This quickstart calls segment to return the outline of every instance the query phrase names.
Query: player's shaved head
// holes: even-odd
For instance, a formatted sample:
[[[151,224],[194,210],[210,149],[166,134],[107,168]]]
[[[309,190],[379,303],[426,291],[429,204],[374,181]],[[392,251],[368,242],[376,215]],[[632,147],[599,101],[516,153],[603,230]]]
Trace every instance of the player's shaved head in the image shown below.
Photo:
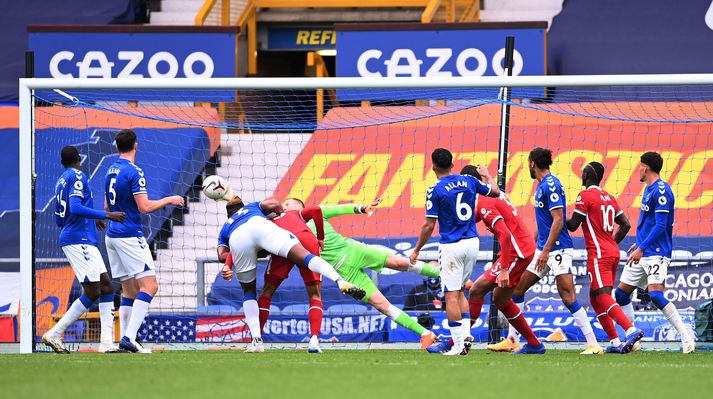
[[[452,167],[453,156],[451,152],[444,148],[436,148],[432,153],[432,161],[434,168],[441,172],[448,172]]]
[[[133,150],[137,141],[136,135],[134,131],[130,129],[123,129],[116,134],[115,139],[116,148],[119,153],[127,153]]]
[[[469,175],[474,177],[478,179],[478,180],[482,180],[481,174],[477,171],[477,167],[473,165],[467,165],[461,170],[460,174],[463,175]]]
[[[662,169],[663,165],[663,158],[659,153],[651,151],[652,152],[647,152],[643,154],[640,158],[640,162],[649,167],[653,171],[658,174],[659,174]]]
[[[227,216],[230,217],[239,210],[244,207],[244,204],[241,198],[237,196],[235,196],[226,204],[226,208]]]
[[[582,182],[583,186],[599,185],[603,179],[605,168],[601,163],[595,161],[587,164],[584,168],[582,174]]]
[[[81,159],[78,151],[76,147],[72,146],[64,146],[61,151],[61,162],[64,167],[68,167],[76,165],[81,163]]]

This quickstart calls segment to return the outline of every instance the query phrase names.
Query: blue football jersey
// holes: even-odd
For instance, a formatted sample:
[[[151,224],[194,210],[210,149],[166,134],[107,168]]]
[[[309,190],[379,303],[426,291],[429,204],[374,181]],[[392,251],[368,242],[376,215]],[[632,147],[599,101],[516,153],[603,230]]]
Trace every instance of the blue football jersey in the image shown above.
[[[537,187],[534,199],[536,221],[538,230],[537,245],[538,250],[542,250],[549,236],[553,220],[552,216],[550,212],[555,209],[562,208],[564,218],[567,216],[565,192],[560,181],[551,174],[547,174]],[[573,248],[573,243],[566,226],[563,226],[558,238],[550,250],[555,250]]]
[[[426,217],[438,219],[440,238],[440,243],[452,243],[460,240],[478,236],[475,223],[474,212],[477,206],[477,194],[489,195],[491,187],[472,176],[454,174],[442,178],[428,189],[426,196]]]
[[[229,239],[232,232],[252,217],[260,217],[266,219],[268,219],[260,207],[260,202],[256,201],[248,204],[233,214],[224,224],[218,236],[218,246],[229,247]]]
[[[97,245],[97,230],[94,220],[74,215],[70,206],[70,197],[76,196],[81,198],[82,205],[89,208],[93,208],[93,199],[88,180],[82,171],[72,168],[66,168],[58,180],[55,187],[55,197],[56,201],[55,212],[55,218],[57,226],[61,228],[60,237],[60,246],[82,244]]]
[[[143,171],[137,166],[128,160],[120,158],[110,166],[105,178],[105,197],[110,211],[123,211],[126,215],[125,223],[110,222],[106,235],[113,238],[144,237],[141,219],[141,214],[137,206],[134,196],[140,194],[147,194],[146,185],[146,180]]]
[[[667,183],[659,179],[644,190],[639,218],[637,226],[636,241],[636,246],[640,248],[656,224],[656,214],[662,213],[666,215],[666,221],[664,233],[658,235],[643,249],[643,256],[663,256],[669,258],[672,256],[672,234],[674,222],[674,212],[675,198],[671,188]]]

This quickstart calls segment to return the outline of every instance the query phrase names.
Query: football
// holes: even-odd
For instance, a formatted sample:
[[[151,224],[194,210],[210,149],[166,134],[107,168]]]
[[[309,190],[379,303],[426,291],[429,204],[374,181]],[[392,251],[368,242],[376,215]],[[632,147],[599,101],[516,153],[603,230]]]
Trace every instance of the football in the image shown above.
[[[220,176],[216,175],[210,175],[204,179],[202,186],[202,190],[205,195],[209,198],[217,201],[224,198],[229,188],[227,181]]]

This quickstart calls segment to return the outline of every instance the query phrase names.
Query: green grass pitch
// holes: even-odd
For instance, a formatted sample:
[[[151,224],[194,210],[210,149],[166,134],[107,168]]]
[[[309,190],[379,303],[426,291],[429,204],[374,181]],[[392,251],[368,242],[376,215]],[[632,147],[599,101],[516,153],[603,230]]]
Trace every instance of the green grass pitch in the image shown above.
[[[414,350],[336,350],[317,355],[291,350],[272,350],[262,354],[246,354],[239,351],[167,351],[149,355],[129,354],[106,355],[93,353],[14,355],[0,355],[1,385],[0,398],[121,398],[126,399],[155,398],[343,398],[356,399],[387,398],[450,398],[458,394],[470,398],[648,398],[710,398],[713,393],[713,353],[699,353],[687,355],[670,352],[640,352],[631,354],[581,357],[575,351],[552,350],[543,356],[517,356],[476,350],[466,357],[447,357]]]

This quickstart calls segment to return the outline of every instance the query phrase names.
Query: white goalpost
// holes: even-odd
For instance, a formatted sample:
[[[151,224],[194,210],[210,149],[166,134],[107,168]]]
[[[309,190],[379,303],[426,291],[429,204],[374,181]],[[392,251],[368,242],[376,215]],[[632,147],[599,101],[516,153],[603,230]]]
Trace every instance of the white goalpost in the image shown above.
[[[407,257],[418,231],[413,226],[422,220],[426,182],[431,180],[429,152],[438,146],[449,146],[457,156],[457,168],[478,161],[495,168],[507,163],[506,187],[530,229],[534,229],[531,195],[533,187],[525,163],[528,150],[537,146],[552,148],[556,155],[554,166],[568,190],[569,214],[581,185],[578,173],[586,162],[597,159],[607,166],[606,188],[615,192],[633,225],[630,235],[635,234],[642,187],[636,184],[633,168],[644,148],[664,153],[665,173],[677,196],[676,250],[671,274],[690,276],[713,272],[712,253],[706,247],[713,242],[713,183],[705,166],[713,164],[713,74],[678,75],[508,76],[486,77],[118,79],[19,79],[19,195],[21,296],[20,301],[20,353],[33,353],[37,339],[37,280],[53,275],[46,259],[55,253],[59,230],[49,225],[41,208],[52,209],[52,198],[45,198],[49,183],[59,175],[42,145],[60,146],[73,143],[70,134],[86,131],[77,142],[104,146],[92,149],[91,162],[99,172],[112,136],[97,133],[137,119],[148,121],[145,129],[159,132],[193,126],[213,133],[194,138],[206,148],[199,161],[186,160],[190,174],[178,168],[145,171],[178,195],[195,196],[185,211],[178,210],[150,220],[148,241],[155,241],[159,281],[166,287],[155,305],[163,315],[185,317],[211,331],[193,330],[193,343],[217,342],[216,321],[207,316],[208,293],[215,275],[206,276],[212,244],[223,211],[193,191],[193,182],[214,171],[204,170],[206,159],[224,159],[219,173],[250,201],[273,195],[281,199],[298,196],[315,204],[359,203],[382,196],[383,202],[377,218],[361,219],[352,216],[333,221],[339,232]],[[370,276],[394,304],[406,305],[411,287],[421,284],[421,276],[402,278],[388,273]],[[713,295],[713,282],[693,287],[672,279],[667,297],[690,309]],[[345,320],[334,306],[332,324],[322,329],[325,334],[348,341],[362,332],[356,327],[347,335]],[[509,137],[500,131],[500,107],[505,104],[497,89],[512,88]],[[382,328],[362,334],[366,342],[386,336],[398,341],[403,334],[382,319]],[[274,299],[277,315],[305,294],[290,285],[285,296]],[[531,297],[530,311],[537,319],[537,306],[549,306],[546,280]],[[180,151],[193,152],[193,143],[174,147],[170,143],[184,138],[164,139],[174,162],[181,166]],[[278,318],[283,324],[265,327],[282,341],[291,339],[282,331],[301,322]],[[481,244],[477,275],[493,260],[489,242]],[[668,332],[652,325],[651,340],[667,339]],[[160,139],[141,149],[160,157]],[[494,327],[495,319],[479,324],[484,338]],[[435,244],[421,253],[429,260],[435,259]],[[104,192],[94,192],[95,207],[102,205]],[[508,153],[499,153],[505,139],[511,143]],[[586,272],[578,277],[577,286],[586,285]],[[166,93],[163,100],[141,93]],[[365,311],[357,307],[346,314],[360,315]],[[169,336],[156,342],[179,342]],[[574,248],[583,250],[583,241],[578,240]],[[36,131],[47,130],[38,142]],[[36,273],[36,264],[42,264],[43,274]],[[239,314],[239,301],[234,301],[235,314]],[[35,186],[40,173],[43,187]]]

